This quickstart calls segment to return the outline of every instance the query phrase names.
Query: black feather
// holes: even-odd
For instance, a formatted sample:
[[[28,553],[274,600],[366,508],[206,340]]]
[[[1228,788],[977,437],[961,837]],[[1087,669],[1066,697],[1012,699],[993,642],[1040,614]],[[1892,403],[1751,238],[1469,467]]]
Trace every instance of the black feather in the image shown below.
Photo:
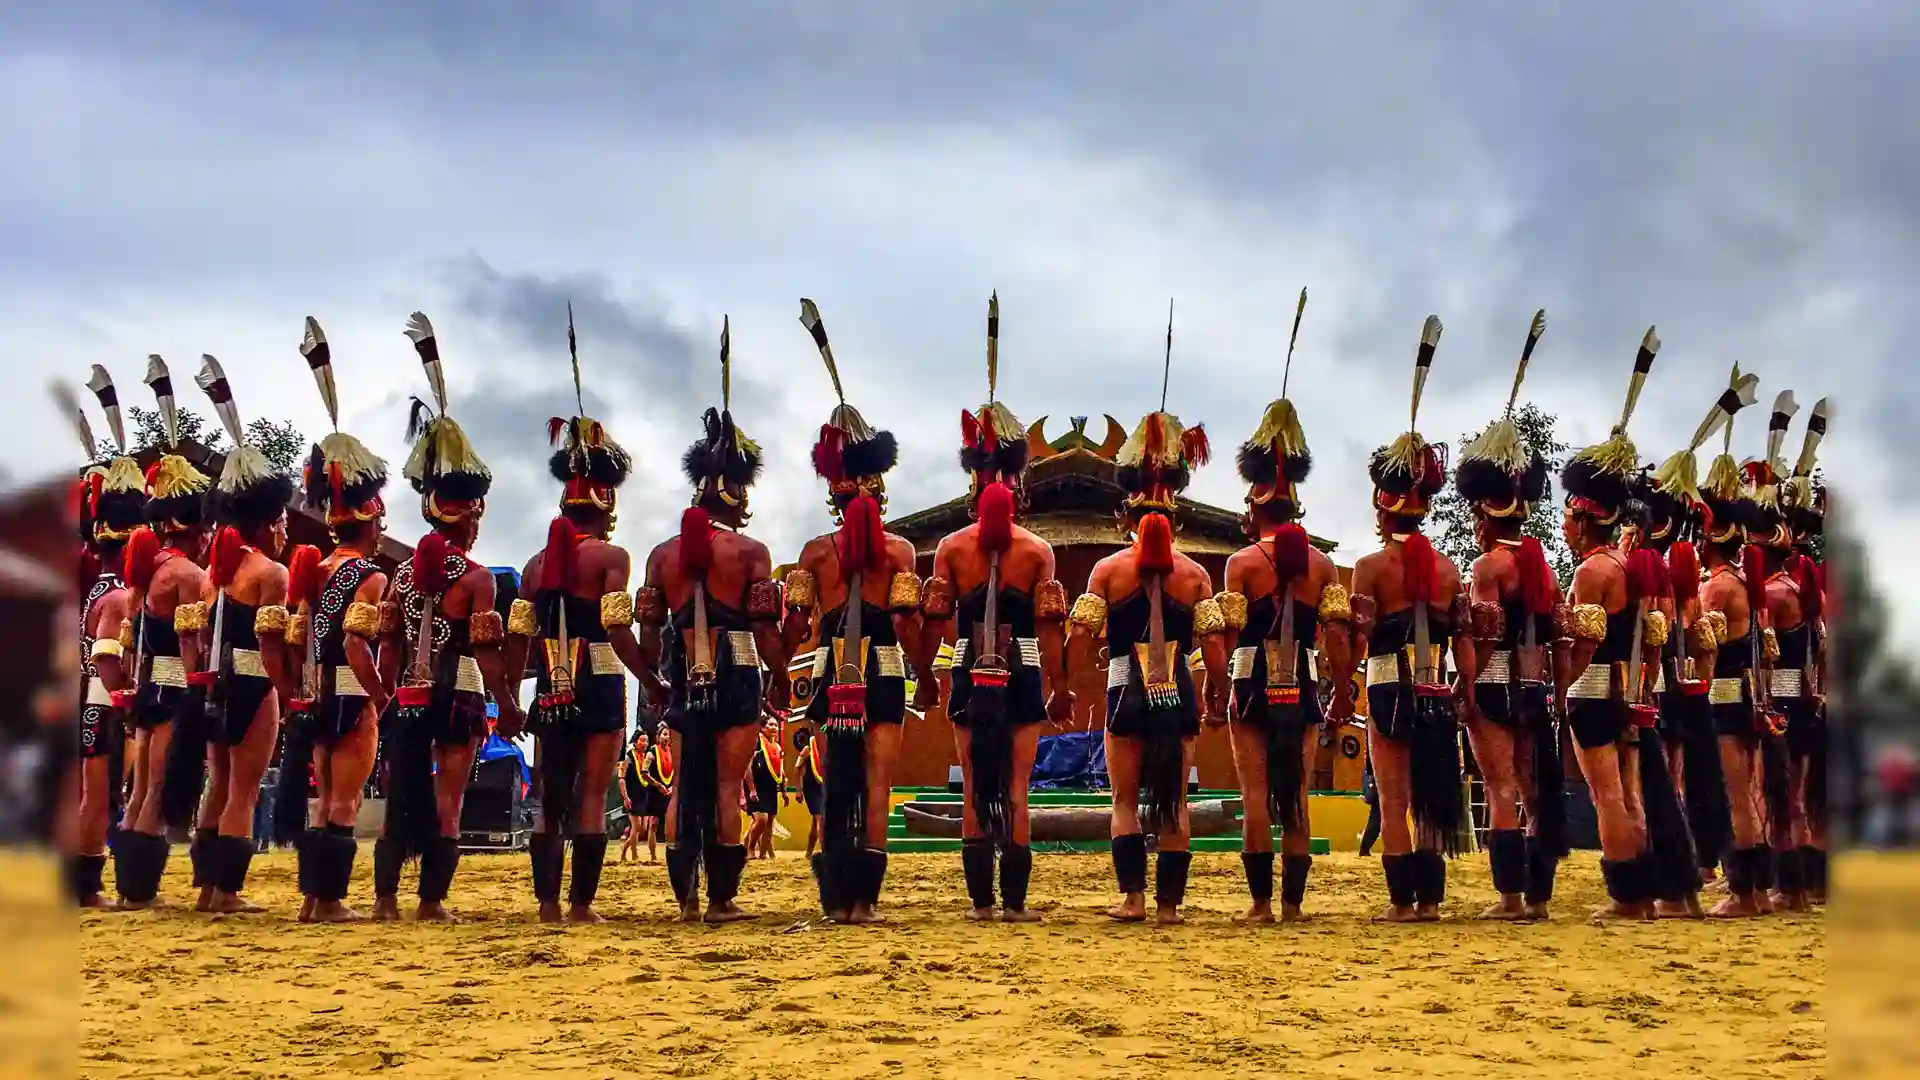
[[[189,527],[198,526],[204,519],[204,494],[196,492],[163,499],[151,499],[146,501],[146,517],[148,522],[155,525],[170,522]]]
[[[145,498],[142,493],[135,491],[123,492],[102,492],[97,507],[91,520],[95,525],[103,525],[115,532],[130,530],[145,521]]]
[[[849,442],[845,447],[843,460],[846,474],[852,477],[881,475],[891,470],[897,462],[898,456],[897,440],[891,432],[877,429],[871,438],[860,442]]]
[[[1382,446],[1374,451],[1369,460],[1369,474],[1374,487],[1381,491],[1397,495],[1405,494],[1413,490],[1415,478],[1403,465],[1389,456],[1390,447]]]
[[[1258,445],[1248,442],[1239,447],[1236,457],[1239,473],[1247,484],[1276,484],[1280,477],[1280,463],[1271,445]],[[1288,482],[1296,485],[1306,480],[1311,471],[1313,462],[1310,450],[1303,449],[1299,454],[1287,456],[1284,460],[1285,477]]]
[[[406,431],[406,437],[409,441],[416,440],[424,434],[427,426],[435,417],[433,409],[421,399],[416,396],[411,398],[411,403]]]
[[[1492,501],[1497,502],[1518,498],[1533,504],[1544,498],[1547,486],[1547,464],[1543,456],[1534,452],[1529,457],[1525,470],[1517,475],[1510,473],[1494,461],[1483,459],[1464,459],[1457,466],[1454,477],[1455,491],[1468,502]]]
[[[1561,476],[1562,488],[1571,496],[1590,500],[1612,511],[1621,507],[1628,499],[1628,479],[1616,474],[1602,472],[1594,463],[1576,457],[1563,468]]]
[[[556,480],[565,483],[577,475],[583,475],[595,485],[617,487],[624,483],[631,469],[631,459],[625,451],[602,446],[571,453],[565,449],[554,452],[549,459],[550,472]]]
[[[331,491],[325,457],[320,447],[316,444],[311,447],[303,474],[303,502],[308,509],[318,510],[324,508],[331,499]]]
[[[294,493],[294,481],[289,475],[275,475],[258,483],[230,492],[214,488],[207,493],[206,512],[216,523],[234,526],[244,531],[271,523],[283,514]]]
[[[964,470],[970,473],[997,472],[1006,476],[1017,476],[1024,472],[1029,461],[1030,449],[1024,439],[1001,443],[992,453],[973,445],[962,446],[959,452],[959,460]]]
[[[474,501],[485,497],[490,489],[491,477],[487,475],[461,472],[448,472],[433,476],[431,486],[433,494],[440,499],[454,501]]]

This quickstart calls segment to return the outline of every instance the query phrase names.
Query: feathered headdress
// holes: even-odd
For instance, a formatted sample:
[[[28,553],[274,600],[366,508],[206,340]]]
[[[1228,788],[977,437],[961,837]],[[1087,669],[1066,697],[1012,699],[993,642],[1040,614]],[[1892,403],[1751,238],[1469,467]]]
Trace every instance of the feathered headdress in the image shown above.
[[[1736,364],[1734,371],[1734,384],[1715,407],[1724,412],[1724,420],[1718,423],[1723,433],[1722,451],[1711,463],[1704,481],[1698,487],[1706,513],[1705,537],[1712,544],[1745,543],[1748,531],[1761,525],[1759,509],[1745,487],[1743,471],[1731,453],[1735,417],[1739,409],[1756,401],[1757,377],[1748,375],[1743,382]],[[1669,472],[1663,467],[1662,474]]]
[[[1548,462],[1538,450],[1525,445],[1514,419],[1515,403],[1535,349],[1547,326],[1544,309],[1537,311],[1530,324],[1503,415],[1464,447],[1453,478],[1457,493],[1488,517],[1524,519],[1530,514],[1533,505],[1546,497]]]
[[[1621,417],[1607,440],[1576,452],[1562,471],[1561,482],[1567,493],[1567,505],[1604,527],[1618,524],[1629,498],[1631,486],[1640,469],[1637,450],[1627,434],[1628,425],[1661,344],[1654,327],[1649,327],[1637,350],[1625,405]]]
[[[597,420],[584,416],[584,402],[573,315],[569,302],[567,336],[578,413],[570,418],[552,417],[548,422],[549,443],[557,447],[550,459],[550,472],[564,485],[560,506],[589,506],[609,512],[615,509],[617,488],[626,480],[632,465],[630,455],[608,435],[603,425]]]
[[[136,460],[128,454],[124,424],[112,377],[102,365],[94,364],[86,385],[99,403],[107,419],[116,453],[105,465],[91,466],[85,473],[87,518],[91,537],[97,542],[123,542],[145,521],[145,478]],[[62,409],[74,419],[77,433],[86,445],[86,457],[91,460],[99,450],[78,398],[63,382],[58,388]]]
[[[999,308],[996,290],[990,297],[987,322],[987,402],[976,410],[962,410],[960,463],[973,477],[974,488],[978,489],[996,480],[1016,485],[1029,462],[1030,450],[1024,427],[1011,411],[997,399]]]
[[[194,381],[209,397],[233,445],[229,452],[211,498],[212,509],[218,522],[245,530],[274,521],[282,515],[293,493],[293,479],[274,468],[259,449],[246,441],[229,383],[219,362],[213,356],[203,354],[201,367]]]
[[[1370,459],[1369,471],[1375,490],[1375,507],[1388,513],[1411,518],[1423,517],[1430,508],[1431,500],[1445,486],[1445,448],[1428,443],[1417,430],[1417,416],[1435,352],[1443,331],[1443,324],[1437,315],[1429,315],[1424,322],[1417,349],[1408,430],[1389,444],[1376,450]]]
[[[847,401],[823,321],[813,300],[802,298],[800,320],[814,340],[831,379],[838,403],[817,438],[812,455],[815,472],[829,482],[830,504],[837,508],[862,490],[875,497],[884,509],[884,474],[894,466],[898,457],[897,441],[890,431],[872,428]]]
[[[413,312],[402,332],[411,340],[423,366],[434,402],[432,406],[415,396],[410,410],[406,436],[415,443],[403,472],[422,499],[422,515],[430,522],[450,523],[477,516],[484,509],[484,498],[491,487],[491,473],[457,422],[448,413],[447,391],[434,327],[423,312]]]
[[[1828,399],[1820,398],[1812,408],[1802,446],[1791,476],[1781,485],[1780,496],[1781,505],[1793,530],[1802,537],[1823,534],[1826,503],[1824,488],[1815,484],[1813,476],[1819,446],[1826,432],[1828,421]]]
[[[1776,398],[1769,420],[1766,455],[1764,459],[1745,463],[1742,468],[1747,493],[1755,507],[1755,522],[1750,528],[1751,540],[1764,546],[1779,549],[1792,547],[1793,531],[1786,521],[1781,493],[1786,467],[1780,452],[1793,417],[1799,409],[1791,390],[1783,390]]]
[[[198,527],[203,518],[202,501],[212,482],[177,451],[180,439],[177,405],[169,371],[163,357],[150,355],[145,381],[155,394],[162,428],[162,455],[145,473],[146,510],[148,520],[160,534]]]
[[[1143,417],[1116,456],[1118,482],[1128,493],[1125,504],[1129,509],[1152,509],[1170,511],[1176,507],[1178,495],[1190,484],[1192,470],[1210,462],[1210,444],[1203,425],[1184,427],[1177,417],[1165,411],[1155,411]]]
[[[299,349],[310,369],[333,429],[312,448],[303,474],[304,501],[310,509],[323,510],[330,526],[373,519],[386,512],[381,493],[388,479],[387,464],[353,435],[339,431],[339,404],[329,342],[316,318],[307,316]]]
[[[724,316],[720,342],[721,407],[707,409],[703,416],[704,437],[689,446],[682,458],[683,471],[695,491],[693,502],[696,506],[710,497],[737,508],[744,521],[750,486],[758,479],[762,464],[762,451],[737,425],[730,410],[730,319]]]
[[[1282,395],[1267,405],[1256,431],[1237,451],[1238,473],[1251,488],[1245,500],[1251,505],[1283,504],[1289,518],[1299,516],[1297,485],[1305,480],[1311,471],[1312,459],[1296,408],[1287,396],[1290,368],[1307,299],[1307,290],[1303,288],[1299,296],[1283,369]]]

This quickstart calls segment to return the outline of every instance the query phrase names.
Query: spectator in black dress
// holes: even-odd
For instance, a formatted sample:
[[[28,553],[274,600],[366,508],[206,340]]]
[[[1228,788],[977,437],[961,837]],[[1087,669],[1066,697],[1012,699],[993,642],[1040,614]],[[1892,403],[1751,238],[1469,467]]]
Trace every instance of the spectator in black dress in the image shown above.
[[[751,857],[769,859],[773,858],[772,845],[773,820],[786,796],[780,738],[780,723],[777,718],[769,717],[764,721],[758,744],[750,763],[746,800],[751,819],[746,845]]]
[[[804,803],[809,816],[809,828],[806,848],[807,854],[810,858],[819,842],[820,820],[824,802],[823,770],[819,745],[812,737],[812,731],[803,727],[795,732],[794,747],[799,760],[797,768]]]

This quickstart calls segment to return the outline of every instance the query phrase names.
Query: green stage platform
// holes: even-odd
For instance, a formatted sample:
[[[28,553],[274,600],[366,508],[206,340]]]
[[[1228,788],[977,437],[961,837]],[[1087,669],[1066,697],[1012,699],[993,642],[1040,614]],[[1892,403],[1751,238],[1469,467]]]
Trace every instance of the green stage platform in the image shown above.
[[[908,802],[960,802],[962,796],[943,787],[893,788],[888,828],[888,849],[894,852],[952,852],[960,850],[962,842],[957,839],[923,837],[909,833],[901,806]],[[1111,807],[1111,795],[1105,792],[1036,791],[1029,794],[1029,806]],[[1192,838],[1190,848],[1197,852],[1240,852],[1242,841],[1237,829],[1226,835]],[[1108,840],[1047,842],[1035,844],[1035,850],[1045,852],[1105,853],[1111,849]],[[1203,790],[1189,794],[1190,801],[1240,798],[1240,792]],[[1311,851],[1317,855],[1329,854],[1331,848],[1330,840],[1314,836]],[[1277,850],[1279,831],[1276,827],[1274,835]]]

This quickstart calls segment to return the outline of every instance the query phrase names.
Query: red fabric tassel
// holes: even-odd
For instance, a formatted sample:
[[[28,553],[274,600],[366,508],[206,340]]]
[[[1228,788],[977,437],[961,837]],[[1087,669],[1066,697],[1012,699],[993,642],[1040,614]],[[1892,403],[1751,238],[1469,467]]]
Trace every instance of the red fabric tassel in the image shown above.
[[[1555,578],[1548,563],[1543,546],[1538,538],[1526,535],[1516,553],[1516,562],[1520,580],[1522,602],[1527,614],[1542,615],[1551,613],[1555,605]]]
[[[1437,595],[1437,555],[1428,538],[1417,532],[1409,535],[1403,544],[1402,556],[1404,585],[1410,601],[1416,603],[1432,603]]]
[[[77,549],[77,581],[80,592],[84,596],[86,592],[102,572],[102,566],[98,558],[90,547],[83,545]]]
[[[979,538],[982,550],[990,554],[1003,554],[1011,548],[1014,505],[1012,490],[1004,483],[996,481],[983,488],[978,501]]]
[[[335,515],[341,520],[346,520],[350,508],[345,505],[343,472],[339,464],[330,462],[327,466],[329,489],[329,510],[331,515]]]
[[[1810,620],[1818,619],[1822,616],[1823,602],[1818,567],[1811,558],[1803,554],[1794,555],[1792,573],[1799,590],[1800,601],[1804,617]]]
[[[1295,523],[1286,523],[1276,531],[1273,538],[1275,568],[1280,581],[1287,582],[1304,576],[1308,571],[1310,545],[1308,535],[1302,527]]]
[[[1211,459],[1210,442],[1203,425],[1196,425],[1185,430],[1182,436],[1182,458],[1192,468],[1199,468],[1209,463]]]
[[[822,427],[812,453],[812,461],[817,474],[830,482],[843,480],[845,433],[829,424]]]
[[[1170,573],[1174,567],[1173,529],[1170,521],[1164,514],[1148,513],[1141,521],[1138,532],[1138,567],[1141,573]]]
[[[841,527],[836,538],[836,547],[843,574],[850,574],[856,571],[877,571],[886,567],[886,550],[884,528],[877,499],[862,489],[843,511]]]
[[[563,516],[557,516],[550,522],[547,544],[543,551],[540,579],[536,586],[537,592],[566,591],[571,585],[575,568],[578,537],[571,523]]]
[[[214,538],[209,565],[212,582],[216,588],[225,588],[233,582],[242,559],[245,543],[239,531],[231,525],[220,529]]]
[[[149,587],[157,566],[157,559],[161,546],[159,538],[148,526],[141,526],[132,533],[125,548],[124,578],[132,589],[143,591]]]
[[[568,421],[559,417],[551,417],[547,424],[550,445],[556,445],[560,442],[561,436],[567,427]]]
[[[1663,564],[1657,553],[1647,547],[1639,547],[1630,554],[1625,569],[1629,603],[1645,600],[1656,600],[1666,593],[1661,587]]]
[[[1676,605],[1682,605],[1697,597],[1699,589],[1699,566],[1696,552],[1691,542],[1679,541],[1672,545],[1668,555],[1668,574]]]
[[[97,516],[99,504],[104,485],[104,476],[100,473],[94,473],[88,478],[87,487],[87,501],[88,514],[90,518]]]
[[[447,559],[452,550],[452,546],[443,535],[436,531],[424,534],[416,547],[412,564],[413,585],[416,592],[436,597],[444,593],[449,583],[447,576]]]
[[[979,421],[971,411],[962,409],[961,424],[963,445],[970,448],[978,448],[981,444],[980,431],[981,425]]]
[[[1758,619],[1765,608],[1765,581],[1763,552],[1758,546],[1750,544],[1744,547],[1741,554],[1741,568],[1753,618]]]
[[[713,551],[714,527],[707,511],[694,505],[683,512],[679,536],[678,558],[680,571],[683,577],[704,580],[713,565]]]
[[[320,566],[322,559],[319,548],[312,545],[299,545],[294,548],[289,563],[287,607],[293,609],[303,602],[311,605],[317,601],[321,585]]]

